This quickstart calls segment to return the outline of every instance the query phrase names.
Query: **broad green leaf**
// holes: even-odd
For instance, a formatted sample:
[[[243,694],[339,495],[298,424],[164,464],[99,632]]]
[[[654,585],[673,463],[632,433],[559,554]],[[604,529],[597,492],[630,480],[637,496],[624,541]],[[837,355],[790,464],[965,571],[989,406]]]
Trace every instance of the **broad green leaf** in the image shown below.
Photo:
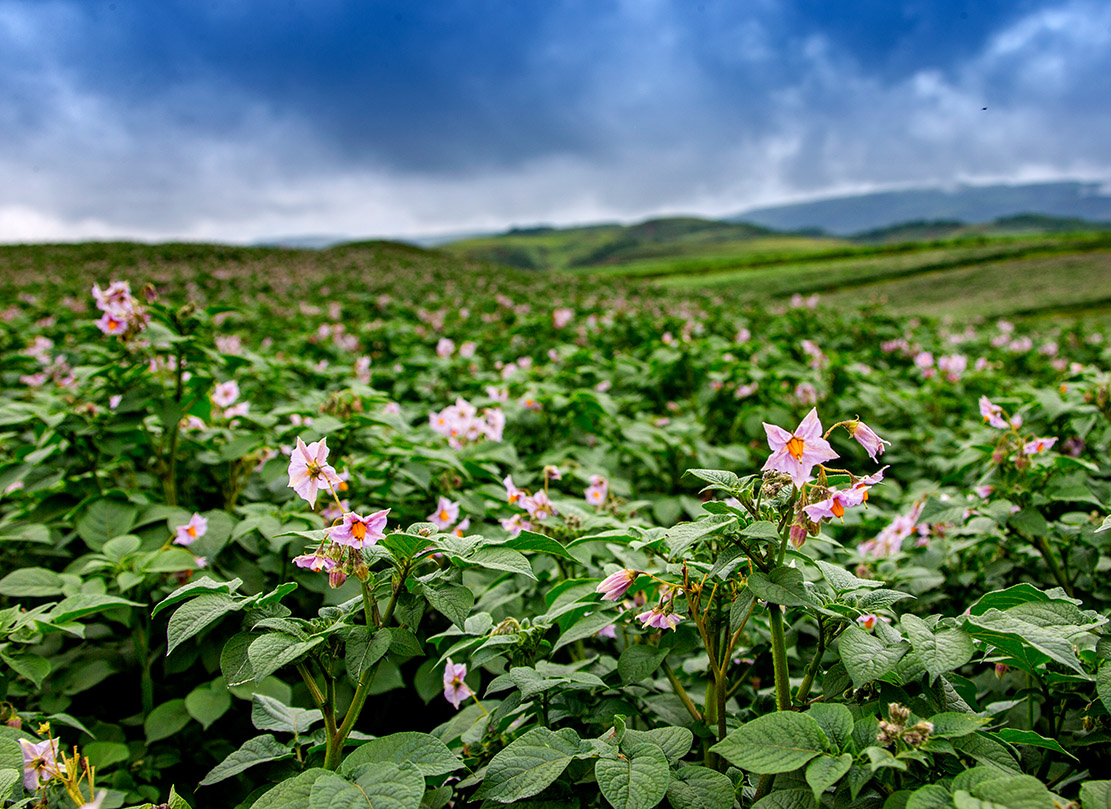
[[[684,474],[689,475],[709,484],[702,491],[713,489],[725,491],[731,494],[736,494],[740,486],[740,479],[736,474],[730,471],[709,469],[688,469]]]
[[[852,680],[854,688],[859,688],[890,673],[909,647],[904,641],[894,645],[885,643],[878,638],[855,626],[850,626],[842,633],[839,643],[841,660]]]
[[[922,619],[909,613],[902,616],[901,624],[918,658],[926,668],[932,682],[941,674],[957,669],[970,661],[974,652],[974,645],[971,637],[961,629],[944,629],[934,634]]]
[[[62,595],[64,588],[64,582],[60,575],[50,570],[39,567],[23,567],[15,570],[0,579],[0,595],[4,595],[18,598],[31,597],[44,597]]]
[[[509,803],[538,794],[555,781],[573,760],[594,757],[594,753],[569,729],[554,732],[545,728],[537,728],[526,733],[495,755],[488,765],[484,781],[475,796],[503,803]]]
[[[820,801],[823,793],[847,774],[853,763],[853,755],[846,753],[836,757],[823,755],[812,760],[806,768],[806,780],[813,790],[816,801]]]
[[[677,769],[667,789],[667,798],[673,809],[732,809],[734,802],[734,787],[729,778],[723,774],[705,767],[696,765],[688,765]]]
[[[663,800],[671,779],[667,759],[660,747],[651,743],[641,742],[624,749],[624,758],[598,760],[595,766],[595,777],[602,794],[614,809],[652,809]]]
[[[309,640],[302,640],[292,635],[274,632],[261,635],[250,644],[247,654],[256,683],[310,651],[324,641],[324,637],[316,637]]]
[[[647,731],[627,730],[625,734],[625,740],[631,744],[645,741],[654,743],[662,749],[670,764],[675,765],[690,751],[694,741],[694,736],[691,730],[684,727],[671,726],[651,729]]]
[[[606,611],[602,612],[595,612],[581,618],[562,633],[552,648],[553,652],[575,641],[591,637],[605,627],[615,623],[620,613],[616,612]]]
[[[185,699],[185,707],[190,716],[197,721],[206,729],[224,714],[231,706],[231,696],[221,678],[211,683],[199,686],[192,691]]]
[[[200,782],[200,786],[210,785],[231,777],[259,764],[291,757],[293,753],[289,748],[281,744],[270,734],[264,734],[249,739],[239,749],[228,756],[208,773]]]
[[[51,610],[50,615],[51,620],[58,623],[63,623],[118,607],[141,606],[138,602],[132,601],[116,596],[88,593],[78,593],[62,600]]]
[[[476,565],[490,569],[506,571],[524,575],[536,581],[536,577],[527,558],[519,552],[506,547],[489,546],[479,548],[463,561],[467,563]]]
[[[254,680],[254,674],[248,656],[249,645],[260,635],[250,632],[242,632],[235,635],[226,642],[221,652],[220,661],[221,673],[225,682],[228,687],[238,686]]]
[[[335,775],[321,777],[313,785],[307,809],[419,809],[425,790],[425,780],[413,765],[381,762],[366,767],[353,784]]]
[[[442,614],[458,627],[462,629],[475,602],[474,596],[470,589],[463,585],[447,583],[421,585],[421,591],[433,608]]]
[[[854,727],[853,717],[848,707],[841,703],[815,703],[807,709],[806,714],[812,717],[818,724],[829,739],[835,751],[843,751],[851,739]]]
[[[750,591],[758,598],[773,604],[781,604],[787,606],[814,606],[814,601],[804,587],[804,578],[801,570],[786,566],[779,566],[767,574],[757,571],[749,576],[747,582]]]
[[[1080,798],[1082,809],[1111,809],[1111,780],[1094,780],[1083,783],[1080,788]]]
[[[559,557],[571,561],[577,561],[560,542],[547,536],[523,529],[518,536],[507,539],[500,545],[521,552],[537,552]]]
[[[979,801],[979,806],[985,809],[989,807],[1001,809],[1056,809],[1057,805],[1045,785],[1031,775],[1019,775],[983,781],[971,789],[972,801],[967,800],[960,790],[954,791],[953,800],[958,809],[973,809],[977,806],[973,801]]]
[[[994,736],[1010,744],[1023,744],[1055,751],[1076,760],[1076,756],[1066,750],[1055,740],[1047,738],[1033,731],[1007,728],[994,732]]]
[[[306,733],[312,725],[324,718],[320,709],[304,709],[288,706],[275,698],[255,692],[252,696],[252,722],[256,729],[289,732],[300,734]]]
[[[464,764],[441,740],[428,734],[416,732],[400,732],[365,742],[346,757],[341,766],[341,772],[348,776],[364,765],[373,762],[411,763],[426,777],[444,775],[463,768]]]
[[[751,809],[814,809],[815,805],[813,794],[811,789],[788,788],[774,791],[752,805]]]
[[[681,557],[697,542],[707,537],[720,533],[728,528],[737,524],[737,518],[732,515],[712,515],[706,518],[693,522],[683,523],[667,530],[664,535],[667,546],[674,557]]]
[[[152,616],[156,616],[161,611],[181,601],[203,593],[212,592],[231,594],[235,592],[243,583],[241,579],[236,578],[226,582],[217,582],[206,576],[198,579],[177,589],[157,604],[152,611]]]
[[[954,712],[943,712],[930,717],[930,722],[934,725],[934,729],[931,733],[931,737],[942,738],[957,738],[969,735],[979,730],[989,721],[974,714]]]
[[[950,791],[943,786],[931,784],[916,789],[908,798],[905,809],[952,809],[953,806]]]
[[[1102,661],[1096,675],[1096,682],[1097,694],[1102,702],[1106,711],[1111,712],[1111,661]]]
[[[293,809],[297,807],[307,807],[314,781],[329,772],[321,768],[311,768],[278,784],[263,794],[251,805],[249,809]]]
[[[205,593],[184,604],[171,615],[167,629],[167,656],[178,646],[227,614],[241,608],[242,603],[223,593]]]
[[[144,721],[144,728],[148,744],[173,736],[185,727],[191,718],[186,708],[184,699],[175,699],[155,707],[146,717]]]
[[[640,644],[627,647],[622,653],[618,662],[618,671],[624,685],[630,685],[642,681],[658,669],[670,650],[653,646]]]
[[[0,652],[0,659],[6,664],[18,675],[32,682],[36,689],[41,688],[43,680],[49,675],[52,669],[52,665],[49,659],[35,654],[14,653],[10,654]]]
[[[878,588],[883,586],[883,581],[872,579],[861,579],[843,568],[821,560],[813,560],[815,565],[820,569],[827,583],[837,592],[846,592],[862,588]]]
[[[365,627],[354,627],[345,634],[345,661],[349,676],[356,680],[386,655],[390,648],[392,640],[391,631],[387,628],[378,629],[373,635],[369,635]]]
[[[710,749],[740,768],[760,774],[776,774],[797,769],[827,749],[830,742],[817,722],[811,716],[790,712],[777,712],[759,717],[742,725]]]
[[[138,508],[133,504],[105,498],[91,502],[75,525],[78,534],[92,550],[99,550],[111,539],[127,534],[135,524],[138,516]]]

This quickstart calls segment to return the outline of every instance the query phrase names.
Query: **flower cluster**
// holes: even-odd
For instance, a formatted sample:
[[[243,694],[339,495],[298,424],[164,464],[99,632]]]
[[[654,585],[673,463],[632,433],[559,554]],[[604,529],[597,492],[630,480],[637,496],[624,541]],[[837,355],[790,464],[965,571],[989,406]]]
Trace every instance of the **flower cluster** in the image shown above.
[[[429,418],[431,428],[448,439],[451,447],[457,449],[468,443],[476,442],[484,439],[497,442],[502,440],[506,420],[501,408],[485,408],[480,415],[478,409],[462,398],[458,398],[455,403],[436,413],[432,413]]]
[[[97,283],[93,285],[91,292],[98,308],[103,314],[96,322],[97,327],[105,334],[121,337],[131,336],[143,330],[149,320],[149,315],[143,312],[138,300],[131,294],[129,282],[123,281],[113,281],[103,291]]]
[[[544,467],[544,488],[532,493],[515,485],[510,474],[503,481],[507,502],[523,509],[525,513],[518,513],[500,520],[502,527],[513,536],[520,534],[522,530],[535,530],[535,525],[559,514],[549,495],[548,488],[549,481],[561,479],[562,475],[556,467]]]

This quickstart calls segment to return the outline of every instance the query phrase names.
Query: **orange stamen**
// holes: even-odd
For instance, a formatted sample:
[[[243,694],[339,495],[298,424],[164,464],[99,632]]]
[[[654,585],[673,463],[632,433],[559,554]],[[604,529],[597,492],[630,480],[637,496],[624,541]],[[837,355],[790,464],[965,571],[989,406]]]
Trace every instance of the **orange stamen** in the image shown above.
[[[352,536],[356,539],[361,541],[366,537],[367,527],[365,523],[357,521],[353,521],[351,527]]]
[[[837,500],[833,500],[831,506],[831,510],[835,517],[840,518],[844,516],[845,510],[844,506]]]
[[[445,522],[450,522],[450,517],[449,513],[445,510],[441,510],[439,515],[440,521]]]
[[[187,532],[191,537],[196,538],[197,534],[196,527],[190,524],[187,528]]]
[[[792,436],[792,438],[788,441],[786,446],[790,455],[797,460],[801,460],[805,448],[805,444],[803,440],[796,436]]]

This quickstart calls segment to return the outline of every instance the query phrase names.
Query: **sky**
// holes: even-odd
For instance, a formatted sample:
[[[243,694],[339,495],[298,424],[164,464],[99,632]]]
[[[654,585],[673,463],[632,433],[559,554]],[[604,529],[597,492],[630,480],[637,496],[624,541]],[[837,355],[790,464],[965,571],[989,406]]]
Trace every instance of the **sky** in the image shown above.
[[[631,221],[664,214],[730,215],[752,207],[886,188],[1067,179],[1111,181],[1111,0],[361,0],[0,0],[0,242],[109,238],[207,240],[243,243],[300,235],[408,236],[502,230],[514,225]]]

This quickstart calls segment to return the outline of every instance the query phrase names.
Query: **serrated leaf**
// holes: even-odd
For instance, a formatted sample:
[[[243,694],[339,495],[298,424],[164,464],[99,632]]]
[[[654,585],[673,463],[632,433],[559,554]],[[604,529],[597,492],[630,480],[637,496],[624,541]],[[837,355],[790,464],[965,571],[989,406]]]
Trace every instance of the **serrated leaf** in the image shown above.
[[[623,752],[625,757],[616,759],[599,759],[595,766],[595,776],[602,794],[614,809],[653,809],[664,797],[671,779],[667,759],[660,747],[647,741],[628,746]]]
[[[717,753],[736,766],[760,774],[773,774],[791,771],[802,766],[828,748],[829,740],[819,725],[812,717],[802,714],[784,711],[761,716],[742,725],[712,747],[711,751]]]

